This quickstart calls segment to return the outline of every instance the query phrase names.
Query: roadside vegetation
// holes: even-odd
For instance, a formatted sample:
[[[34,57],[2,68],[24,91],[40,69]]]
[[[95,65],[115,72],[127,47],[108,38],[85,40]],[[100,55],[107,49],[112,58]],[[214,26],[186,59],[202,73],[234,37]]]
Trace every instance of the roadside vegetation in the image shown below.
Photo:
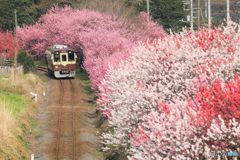
[[[29,94],[30,91],[35,92],[41,92],[41,88],[42,84],[41,80],[33,74],[24,74],[26,75],[21,75],[17,81],[13,83],[10,78],[10,76],[0,76],[0,135],[1,139],[0,144],[0,159],[28,159],[29,155],[28,150],[30,145],[29,141],[29,137],[34,133],[34,126],[35,126],[33,118],[33,111],[35,107],[36,103],[32,99],[32,98]]]
[[[35,69],[35,64],[31,55],[27,54],[25,51],[22,50],[18,53],[17,60],[20,66],[21,65],[22,65],[24,70],[24,73],[29,73],[27,72],[34,71]]]
[[[91,84],[90,80],[88,76],[89,76],[87,72],[85,71],[87,70],[83,70],[78,67],[77,70],[76,75],[81,81],[81,85],[82,83],[85,93],[86,93],[90,95],[93,95],[94,94],[94,90],[91,88]]]

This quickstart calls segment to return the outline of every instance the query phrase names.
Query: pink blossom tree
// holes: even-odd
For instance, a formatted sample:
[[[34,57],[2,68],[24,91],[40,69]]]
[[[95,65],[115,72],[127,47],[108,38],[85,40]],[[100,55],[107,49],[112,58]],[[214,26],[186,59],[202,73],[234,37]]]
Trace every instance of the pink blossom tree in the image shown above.
[[[45,49],[49,46],[55,44],[65,44],[77,49],[82,48],[85,58],[84,64],[86,69],[89,74],[92,86],[95,90],[108,69],[109,64],[117,65],[121,60],[128,57],[132,48],[138,41],[150,39],[161,38],[165,36],[165,33],[162,28],[152,21],[146,22],[146,15],[142,13],[137,23],[131,23],[114,16],[100,13],[95,11],[73,9],[68,7],[62,8],[54,7],[48,11],[46,15],[43,15],[35,25],[31,26],[27,26],[18,30],[18,34],[23,48],[36,54],[43,54]]]

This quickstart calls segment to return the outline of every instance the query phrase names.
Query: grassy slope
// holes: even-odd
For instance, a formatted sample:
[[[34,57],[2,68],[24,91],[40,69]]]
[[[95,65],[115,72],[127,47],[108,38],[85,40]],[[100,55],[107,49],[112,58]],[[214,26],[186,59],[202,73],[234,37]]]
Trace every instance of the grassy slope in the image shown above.
[[[9,77],[0,77],[0,104],[1,106],[5,106],[7,110],[11,112],[15,117],[19,115],[19,113],[24,111],[30,103],[30,100],[25,97],[22,95],[24,92],[22,88],[20,87],[19,87],[8,85],[12,83],[11,82]]]
[[[28,155],[27,151],[29,144],[27,140],[27,136],[31,133],[29,133],[32,123],[31,112],[33,104],[30,98],[24,95],[24,91],[22,87],[12,85],[9,77],[0,77],[0,136],[5,141],[0,141],[0,159],[28,159]],[[21,76],[21,79],[25,79],[27,76]]]
[[[14,92],[11,92],[5,91],[1,89],[0,90],[0,104],[2,104],[2,106],[7,106],[6,109],[11,112],[14,116],[17,116],[19,112],[23,111],[26,107],[27,106],[25,100],[25,98],[18,93]]]

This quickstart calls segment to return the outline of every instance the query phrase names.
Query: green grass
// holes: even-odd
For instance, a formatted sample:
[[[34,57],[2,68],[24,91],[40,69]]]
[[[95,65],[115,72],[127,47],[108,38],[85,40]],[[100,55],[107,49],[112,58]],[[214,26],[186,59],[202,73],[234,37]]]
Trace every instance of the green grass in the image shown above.
[[[88,74],[85,70],[81,71],[80,68],[78,68],[76,74],[76,75],[80,80],[82,83],[85,93],[89,94],[93,94],[94,92],[91,87],[91,84],[89,79]]]
[[[14,93],[23,94],[23,89],[19,87],[17,87],[13,85],[11,85],[11,80],[9,76],[0,76],[0,91],[8,92],[12,93],[12,92]]]
[[[9,77],[0,77],[0,106],[2,106],[6,108],[9,111],[16,117],[20,112],[25,110],[29,104],[29,99],[28,99],[22,95],[23,93],[23,92],[22,88],[10,85],[11,83],[9,82],[11,82]]]
[[[80,80],[85,81],[89,81],[88,73],[84,70],[81,71],[80,68],[77,68],[77,70],[76,74],[79,78]]]
[[[39,66],[43,67],[47,67],[47,65],[45,59],[37,59],[39,60],[34,60],[34,64],[36,67]]]
[[[21,95],[18,93],[11,92],[5,91],[0,89],[0,104],[1,104],[6,107],[6,109],[10,111],[14,116],[17,116],[20,112],[25,110],[27,106],[26,98]]]

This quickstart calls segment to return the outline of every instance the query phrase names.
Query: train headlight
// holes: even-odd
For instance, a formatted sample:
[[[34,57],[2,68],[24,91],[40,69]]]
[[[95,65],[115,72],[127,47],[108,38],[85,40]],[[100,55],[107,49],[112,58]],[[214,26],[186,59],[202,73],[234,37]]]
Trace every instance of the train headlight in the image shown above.
[[[55,69],[58,69],[58,66],[55,66]]]

